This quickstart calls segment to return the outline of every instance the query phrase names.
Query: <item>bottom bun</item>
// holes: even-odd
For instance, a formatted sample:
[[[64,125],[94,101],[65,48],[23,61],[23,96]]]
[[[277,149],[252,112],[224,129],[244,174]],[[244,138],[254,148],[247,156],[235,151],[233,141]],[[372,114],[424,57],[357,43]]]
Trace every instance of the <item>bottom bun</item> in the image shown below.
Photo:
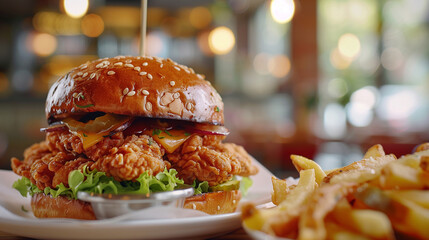
[[[96,218],[92,208],[91,204],[80,200],[76,200],[61,196],[55,197],[56,198],[41,193],[32,195],[31,205],[34,216],[38,218],[69,218],[87,220],[95,220]],[[239,190],[233,190],[235,191],[215,192],[202,194],[193,196],[186,199],[184,204],[184,208],[199,210],[211,215],[218,214],[231,213],[235,211],[241,198],[241,194]]]
[[[32,210],[35,217],[42,218],[68,218],[88,220],[96,220],[91,204],[83,201],[71,199],[62,196],[54,197],[49,196],[42,193],[32,195],[31,204]]]
[[[186,199],[184,204],[184,208],[192,209],[201,211],[212,215],[217,214],[222,214],[235,212],[236,209],[241,198],[241,194],[239,190],[235,190],[233,191],[222,191],[202,194],[193,196]]]

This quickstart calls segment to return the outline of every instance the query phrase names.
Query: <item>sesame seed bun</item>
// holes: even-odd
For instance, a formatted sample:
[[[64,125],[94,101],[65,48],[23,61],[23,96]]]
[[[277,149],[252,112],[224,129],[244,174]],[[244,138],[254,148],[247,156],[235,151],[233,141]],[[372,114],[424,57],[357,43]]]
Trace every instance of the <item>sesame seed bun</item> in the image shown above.
[[[83,64],[60,78],[51,88],[47,97],[45,110],[47,119],[61,119],[70,114],[77,113],[102,112],[144,117],[174,119],[219,125],[224,123],[222,99],[208,81],[204,80],[204,76],[197,74],[190,68],[176,63],[169,59],[163,59],[155,57],[126,57],[120,56],[118,57],[101,59]]]

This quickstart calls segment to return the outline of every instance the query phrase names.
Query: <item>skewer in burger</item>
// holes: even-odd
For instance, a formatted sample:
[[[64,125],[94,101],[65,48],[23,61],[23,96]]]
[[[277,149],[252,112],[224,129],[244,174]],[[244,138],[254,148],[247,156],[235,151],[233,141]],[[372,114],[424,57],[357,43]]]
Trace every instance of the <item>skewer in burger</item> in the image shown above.
[[[45,112],[49,127],[42,129],[46,134],[46,139],[29,147],[24,153],[24,161],[12,157],[11,163],[13,171],[23,177],[14,183],[14,187],[24,196],[31,195],[31,203],[34,216],[41,218],[50,218],[54,217],[84,219],[96,219],[90,204],[76,199],[77,192],[82,191],[95,193],[128,194],[146,194],[151,192],[170,191],[183,184],[193,185],[197,194],[186,199],[184,207],[203,211],[210,214],[234,212],[241,197],[238,180],[257,173],[258,169],[252,163],[252,159],[242,147],[231,143],[222,142],[229,132],[224,126],[223,102],[220,96],[203,75],[197,74],[191,68],[178,64],[171,60],[154,57],[119,57],[101,59],[83,64],[60,78],[52,86],[47,96]]]

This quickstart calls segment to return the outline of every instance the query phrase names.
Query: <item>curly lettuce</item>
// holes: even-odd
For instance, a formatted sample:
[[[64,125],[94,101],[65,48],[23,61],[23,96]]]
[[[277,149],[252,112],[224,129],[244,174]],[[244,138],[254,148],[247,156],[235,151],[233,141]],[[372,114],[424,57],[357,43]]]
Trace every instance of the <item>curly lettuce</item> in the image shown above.
[[[83,191],[98,194],[146,194],[156,192],[172,191],[184,185],[184,181],[176,176],[178,172],[174,169],[165,170],[153,176],[146,171],[133,181],[123,181],[119,182],[112,177],[106,176],[105,172],[100,172],[96,170],[90,170],[85,166],[82,171],[77,170],[71,171],[68,177],[68,188],[62,183],[53,188],[47,187],[41,190],[27,178],[23,177],[13,183],[13,188],[19,191],[21,195],[25,197],[29,195],[32,196],[38,193],[42,193],[56,197],[62,195],[76,200],[78,191]],[[200,182],[195,180],[192,186],[194,189],[194,194],[200,194],[212,191],[207,181]],[[240,189],[244,195],[252,184],[251,178],[243,177],[240,182]]]
[[[82,191],[100,194],[102,193],[121,194],[145,194],[154,192],[171,191],[184,184],[184,181],[176,177],[177,173],[175,169],[165,170],[152,177],[147,171],[142,174],[134,181],[125,181],[119,182],[112,177],[108,177],[105,173],[94,170],[90,171],[87,167],[84,167],[83,171],[75,170],[69,173],[68,179],[69,187],[67,187],[62,183],[55,188],[47,187],[43,190],[38,189],[28,178],[24,177],[14,182],[13,187],[19,191],[21,195],[25,197],[28,195],[32,196],[37,193],[43,193],[56,197],[62,195],[73,199],[77,199],[77,192]]]

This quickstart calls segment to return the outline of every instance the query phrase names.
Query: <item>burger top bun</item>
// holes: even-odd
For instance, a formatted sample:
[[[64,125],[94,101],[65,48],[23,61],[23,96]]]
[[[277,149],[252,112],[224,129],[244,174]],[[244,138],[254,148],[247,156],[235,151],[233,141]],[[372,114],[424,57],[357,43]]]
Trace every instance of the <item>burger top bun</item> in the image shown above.
[[[129,57],[119,56],[112,58],[105,58],[82,64],[57,80],[51,87],[47,97],[45,110],[47,119],[61,119],[72,113],[103,112],[144,117],[174,119],[219,125],[223,125],[224,121],[222,99],[208,81],[204,80],[204,76],[195,73],[192,69],[174,62],[170,59],[164,59],[156,57]]]

